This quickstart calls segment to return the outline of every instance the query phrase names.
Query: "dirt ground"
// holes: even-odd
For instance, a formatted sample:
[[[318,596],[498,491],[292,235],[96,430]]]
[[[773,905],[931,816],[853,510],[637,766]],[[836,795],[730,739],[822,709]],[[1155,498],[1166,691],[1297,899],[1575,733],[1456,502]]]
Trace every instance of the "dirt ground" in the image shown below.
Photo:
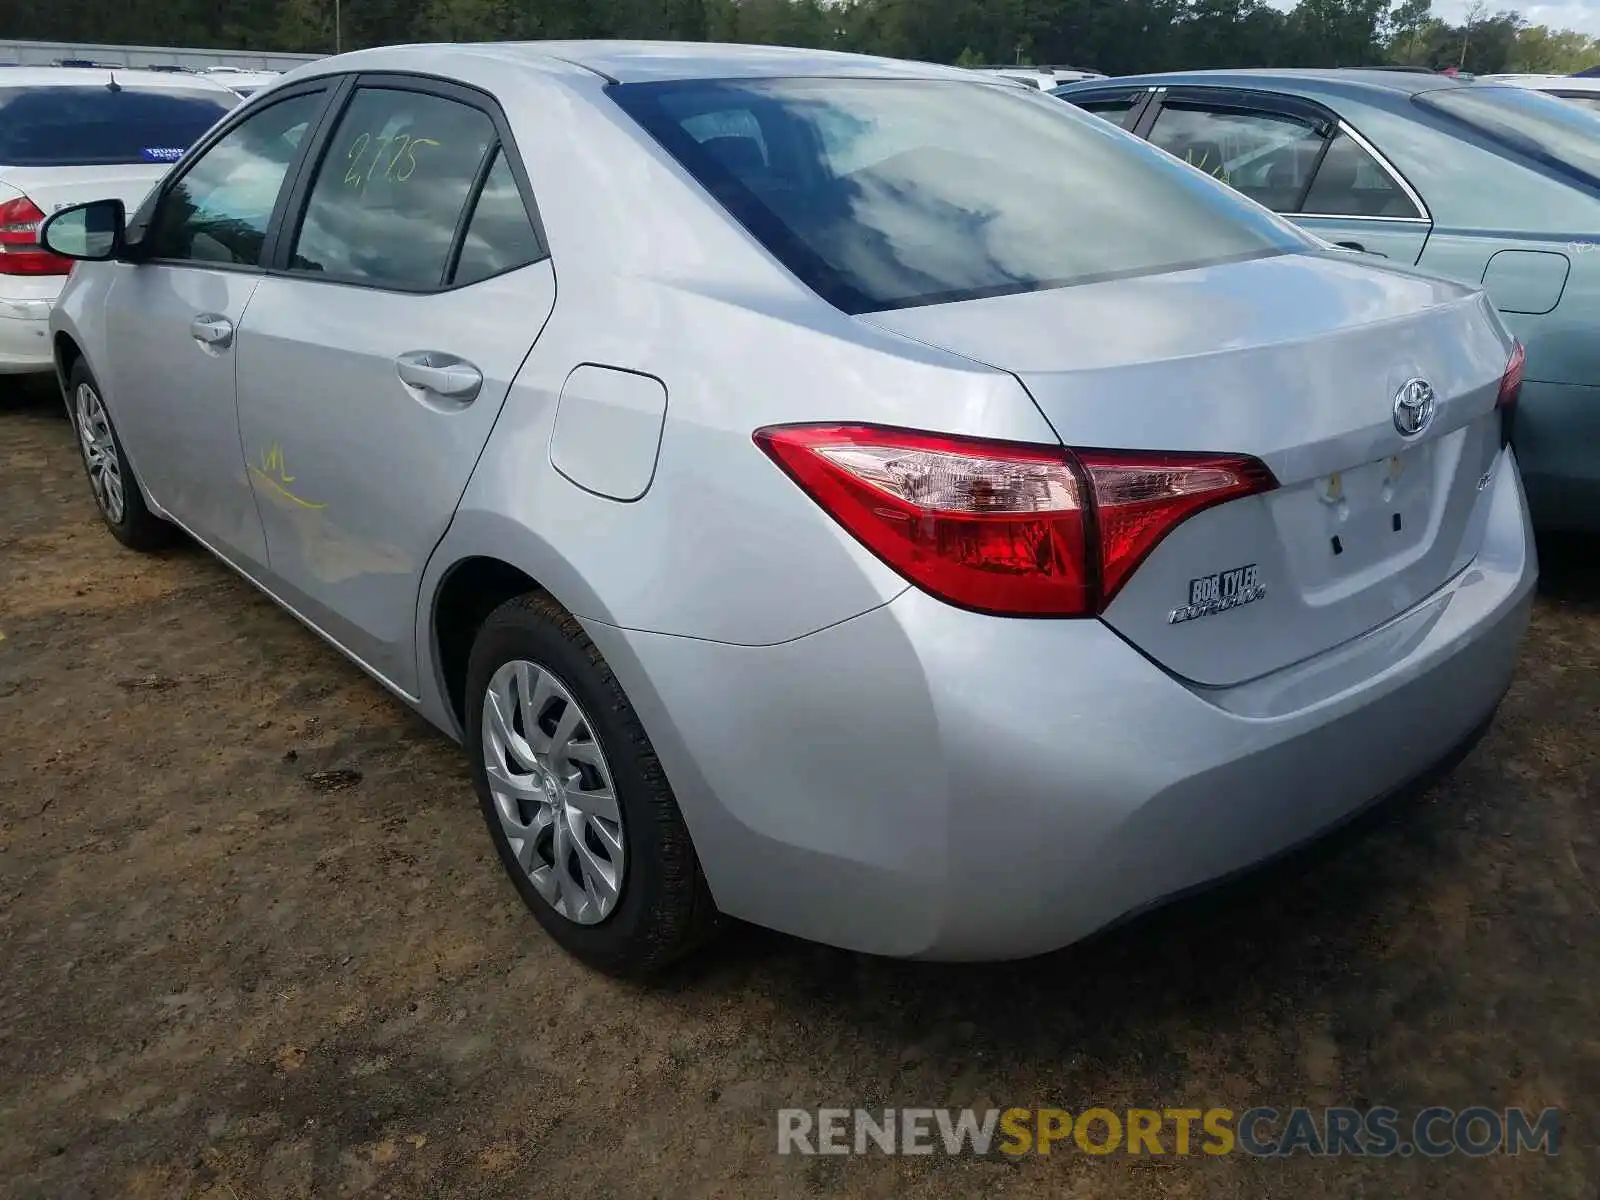
[[[586,1197],[1013,1196],[1040,1197],[1596,1197],[1600,1073],[1600,813],[1600,551],[1592,541],[1545,547],[1545,583],[1519,677],[1488,740],[1437,790],[1379,808],[1369,821],[1287,864],[1076,949],[1029,963],[963,968],[878,961],[744,928],[655,988],[622,985],[584,971],[545,940],[495,863],[457,750],[227,570],[192,548],[149,559],[121,550],[98,525],[58,400],[44,392],[0,404],[0,1190],[11,1197]],[[1022,1159],[777,1157],[778,1106],[1056,1105],[1077,1111],[1097,1103],[1113,1108],[1272,1104],[1563,1108],[1560,1156],[1403,1159],[1093,1158],[1074,1152]]]

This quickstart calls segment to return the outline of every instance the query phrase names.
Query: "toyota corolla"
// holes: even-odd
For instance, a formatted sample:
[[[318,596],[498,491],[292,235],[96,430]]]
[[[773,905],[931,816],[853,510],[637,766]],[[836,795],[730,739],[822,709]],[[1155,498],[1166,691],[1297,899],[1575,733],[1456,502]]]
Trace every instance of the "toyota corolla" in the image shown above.
[[[1017,957],[1056,948],[1152,903],[1275,855],[1427,773],[1474,743],[1509,683],[1536,576],[1525,503],[1504,420],[1517,397],[1521,352],[1479,290],[1334,250],[1198,171],[1059,101],[954,69],[778,48],[602,43],[377,48],[315,62],[266,87],[200,142],[135,214],[113,200],[57,213],[41,235],[50,251],[80,259],[51,321],[55,358],[99,511],[115,538],[147,551],[185,530],[464,746],[490,836],[519,895],[558,943],[607,971],[648,972],[695,946],[724,914],[865,952],[950,959]]]

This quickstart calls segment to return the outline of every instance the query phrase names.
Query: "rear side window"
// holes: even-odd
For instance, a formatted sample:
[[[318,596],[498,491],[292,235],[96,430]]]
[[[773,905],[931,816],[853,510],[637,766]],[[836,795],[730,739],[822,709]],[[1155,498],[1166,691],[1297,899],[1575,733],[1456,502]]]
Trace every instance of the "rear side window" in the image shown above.
[[[543,256],[543,247],[530,219],[523,199],[503,150],[497,150],[491,170],[486,177],[466,229],[458,260],[450,282],[457,286],[473,283],[540,260]]]
[[[38,87],[0,87],[0,164],[28,167],[172,163],[239,101],[230,94],[199,92],[195,90],[55,85]]]
[[[1567,102],[1560,98],[1521,87],[1475,84],[1467,86],[1436,89],[1416,96],[1419,105],[1450,116],[1510,150],[1521,153],[1590,182],[1600,182],[1600,112]]]
[[[1028,291],[1305,249],[1310,241],[1193,173],[1052,98],[976,83],[950,81],[761,79],[614,85],[609,93],[739,221],[803,282],[846,312],[862,312]]]
[[[431,290],[443,286],[458,227],[473,189],[497,140],[493,121],[480,109],[427,92],[361,87],[354,94],[325,149],[290,260],[291,269],[322,274],[334,279],[405,290]]]
[[[1318,170],[1301,211],[1306,214],[1408,218],[1422,216],[1416,206],[1387,171],[1361,145],[1341,131],[1331,143]]]

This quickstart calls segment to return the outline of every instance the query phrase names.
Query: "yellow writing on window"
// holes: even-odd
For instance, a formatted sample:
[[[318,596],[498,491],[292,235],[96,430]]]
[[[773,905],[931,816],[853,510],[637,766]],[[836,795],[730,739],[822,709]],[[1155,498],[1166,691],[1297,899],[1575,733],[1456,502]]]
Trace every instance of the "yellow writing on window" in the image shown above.
[[[289,486],[294,483],[295,477],[289,473],[281,444],[274,442],[262,451],[256,464],[251,465],[250,470],[259,479],[279,493],[296,504],[309,509],[322,509],[326,504],[309,501],[294,493]]]
[[[367,185],[374,177],[402,182],[410,180],[418,167],[417,154],[420,148],[442,144],[436,139],[400,134],[374,136],[364,131],[352,141],[346,152],[347,167],[342,181],[345,185],[364,193]]]

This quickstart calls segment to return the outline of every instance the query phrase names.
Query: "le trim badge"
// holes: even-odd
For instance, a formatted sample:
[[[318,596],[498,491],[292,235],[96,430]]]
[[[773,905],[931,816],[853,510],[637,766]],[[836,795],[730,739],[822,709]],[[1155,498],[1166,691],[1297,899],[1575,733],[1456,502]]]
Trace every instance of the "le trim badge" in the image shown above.
[[[1172,610],[1168,618],[1169,624],[1176,624],[1218,614],[1263,599],[1266,594],[1265,586],[1261,583],[1257,563],[1193,579],[1189,582],[1189,599],[1186,605]]]

